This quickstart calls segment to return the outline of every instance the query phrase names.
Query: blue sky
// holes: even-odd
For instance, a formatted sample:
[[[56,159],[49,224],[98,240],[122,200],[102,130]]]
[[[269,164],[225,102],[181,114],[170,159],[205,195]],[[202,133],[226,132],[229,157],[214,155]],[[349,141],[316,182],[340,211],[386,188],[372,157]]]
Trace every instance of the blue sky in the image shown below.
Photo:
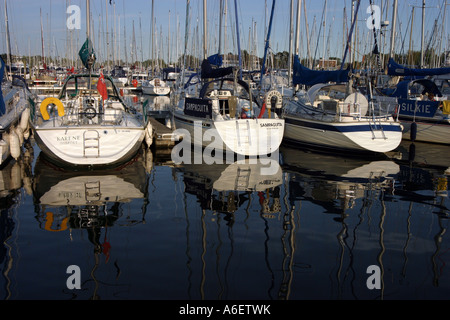
[[[41,53],[41,20],[44,39],[45,55],[77,58],[78,51],[86,37],[86,29],[85,0],[7,0],[12,54],[32,55]],[[111,0],[91,0],[93,39],[98,58],[103,59],[106,55],[106,10],[108,14],[108,30],[110,54],[125,61],[125,51],[129,60],[133,52],[139,60],[151,58],[151,22],[152,0]],[[310,44],[311,51],[318,59],[321,55],[342,57],[344,27],[343,29],[344,10],[349,21],[351,12],[351,0],[303,0],[306,7],[309,31],[312,36]],[[159,48],[158,55],[167,61],[170,55],[172,60],[184,50],[186,0],[154,0],[156,34],[155,38]],[[266,24],[269,20],[273,0],[237,0],[241,48],[250,51],[255,47],[259,56],[263,55]],[[422,0],[398,0],[398,19],[396,49],[399,53],[403,38],[407,51],[409,44],[409,26],[412,11],[414,7],[413,49],[419,50],[421,37],[421,10]],[[289,51],[289,25],[291,0],[277,0],[275,10],[270,44],[273,51]],[[438,23],[439,33],[444,30],[443,48],[449,49],[448,33],[450,29],[448,22],[442,23],[443,6],[444,0],[426,0],[426,43],[437,18],[441,19]],[[201,47],[203,0],[190,0],[190,54],[199,54]],[[208,22],[208,54],[216,53],[218,49],[219,0],[207,0]],[[366,25],[368,0],[362,0],[358,18],[358,41],[357,52],[361,54],[370,51],[372,35]],[[236,52],[235,11],[234,0],[228,0],[226,51]],[[65,12],[69,5],[78,5],[81,10],[81,30],[67,31],[66,20],[71,15]],[[373,0],[374,4],[389,11],[383,11],[381,20],[392,20],[392,0]],[[306,39],[305,16],[302,8],[301,17],[301,37],[300,56],[306,56]],[[2,18],[0,29],[2,38],[0,52],[6,52],[5,37],[5,25]],[[320,26],[326,3],[326,21],[325,28]],[[384,41],[386,52],[389,46],[390,29]],[[447,18],[450,14],[450,6],[447,4]],[[0,13],[4,18],[4,2]],[[116,34],[116,40],[112,41],[112,33]],[[294,0],[294,12],[298,1]],[[327,30],[324,42],[323,30]],[[319,28],[322,32],[318,38]]]

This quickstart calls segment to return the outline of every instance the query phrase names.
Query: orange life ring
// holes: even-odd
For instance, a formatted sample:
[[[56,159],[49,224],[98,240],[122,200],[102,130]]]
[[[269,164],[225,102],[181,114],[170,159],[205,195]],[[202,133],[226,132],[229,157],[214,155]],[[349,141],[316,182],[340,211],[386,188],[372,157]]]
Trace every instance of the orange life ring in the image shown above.
[[[41,102],[40,107],[40,111],[44,120],[49,120],[49,113],[48,115],[47,107],[49,104],[53,104],[57,106],[58,115],[63,117],[65,113],[63,104],[60,100],[54,97],[47,97]]]
[[[66,217],[62,220],[61,225],[59,225],[57,224],[56,228],[53,228],[54,218],[54,216],[52,212],[47,212],[46,215],[46,221],[44,229],[48,231],[55,232],[63,231],[67,229],[68,227],[68,223],[69,217]]]
[[[136,87],[138,86],[138,82],[135,78],[132,82],[132,84],[135,88]]]

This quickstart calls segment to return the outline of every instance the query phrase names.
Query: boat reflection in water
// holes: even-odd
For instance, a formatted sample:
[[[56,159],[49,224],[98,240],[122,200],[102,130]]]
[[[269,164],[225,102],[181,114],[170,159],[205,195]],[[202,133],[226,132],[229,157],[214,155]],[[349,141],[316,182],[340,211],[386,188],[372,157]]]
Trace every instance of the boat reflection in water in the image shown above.
[[[302,278],[303,284],[332,289],[326,296],[330,299],[440,299],[448,294],[448,276],[444,273],[446,247],[444,237],[448,222],[448,193],[446,167],[419,166],[424,158],[417,158],[420,153],[416,145],[416,162],[400,160],[406,156],[398,149],[395,157],[384,159],[361,159],[331,156],[285,147],[281,148],[283,170],[289,177],[289,205],[301,209],[303,255],[316,270],[310,272],[311,279]],[[321,212],[333,215],[334,225],[317,216]],[[374,271],[368,271],[369,265],[379,269],[378,282],[370,277]],[[431,152],[423,148],[423,152],[428,155],[428,164],[441,160],[432,160]],[[310,294],[296,296],[302,298],[314,298],[316,294]],[[308,246],[320,254],[309,253]],[[307,229],[316,230],[316,234],[310,234]],[[315,274],[320,274],[322,278],[314,280]],[[318,298],[323,298],[324,294],[317,294]]]
[[[255,278],[262,280],[256,275],[267,274],[260,271],[248,274],[249,263],[268,264],[268,257],[270,250],[270,238],[280,231],[274,230],[275,234],[270,234],[270,220],[277,224],[277,218],[281,212],[281,189],[283,181],[282,170],[277,160],[246,159],[229,164],[182,164],[173,168],[173,175],[183,180],[186,224],[186,252],[189,263],[186,267],[189,272],[187,291],[188,299],[228,299],[236,296],[247,297],[247,285],[264,288],[256,296],[266,297],[267,286],[271,287],[271,291],[283,287],[274,276],[270,271],[272,284],[254,283]],[[262,239],[266,239],[260,243],[257,239]],[[266,245],[266,250],[260,249]],[[272,269],[268,266],[262,269]]]
[[[303,197],[320,204],[326,207],[328,213],[345,214],[346,209],[353,208],[356,199],[367,197],[367,193],[381,190],[392,189],[395,176],[400,170],[400,166],[393,161],[383,157],[371,158],[354,158],[341,156],[329,155],[325,153],[318,153],[303,149],[294,148],[283,146],[282,153],[282,163],[285,171],[295,173],[295,175],[291,176],[290,183],[302,189]],[[340,204],[336,207],[336,201]]]
[[[238,208],[250,199],[252,193],[256,193],[260,202],[262,213],[280,212],[279,197],[280,199],[280,186],[283,180],[282,171],[277,160],[269,159],[247,159],[228,164],[185,164],[176,169],[182,171],[187,194],[188,193],[196,195],[201,205],[202,209],[216,211],[222,213],[232,213],[236,212]]]
[[[42,153],[36,159],[33,189],[36,218],[41,229],[51,232],[70,231],[61,233],[67,240],[67,233],[72,243],[74,230],[85,231],[93,246],[94,262],[91,261],[91,279],[85,280],[82,284],[84,291],[89,286],[88,282],[94,281],[95,288],[90,299],[99,299],[97,292],[100,281],[97,281],[95,270],[100,268],[100,256],[104,255],[106,264],[109,259],[112,247],[110,234],[114,227],[134,226],[145,223],[145,217],[147,205],[148,176],[146,170],[145,157],[143,153],[147,151],[142,149],[135,158],[119,167],[106,169],[75,171],[71,168],[58,167]],[[141,201],[141,210],[131,210],[125,206],[136,201]],[[120,270],[115,261],[113,268],[117,269],[118,275]],[[78,264],[83,260],[78,259]]]

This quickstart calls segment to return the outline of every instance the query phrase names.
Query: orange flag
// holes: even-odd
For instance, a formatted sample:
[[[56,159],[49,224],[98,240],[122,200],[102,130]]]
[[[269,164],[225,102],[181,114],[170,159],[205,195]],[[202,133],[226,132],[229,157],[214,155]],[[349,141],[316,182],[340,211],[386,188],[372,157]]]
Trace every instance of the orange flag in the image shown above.
[[[97,85],[97,89],[100,95],[102,96],[103,100],[109,99],[108,98],[108,96],[106,84],[104,78],[103,74],[101,71],[100,76]]]

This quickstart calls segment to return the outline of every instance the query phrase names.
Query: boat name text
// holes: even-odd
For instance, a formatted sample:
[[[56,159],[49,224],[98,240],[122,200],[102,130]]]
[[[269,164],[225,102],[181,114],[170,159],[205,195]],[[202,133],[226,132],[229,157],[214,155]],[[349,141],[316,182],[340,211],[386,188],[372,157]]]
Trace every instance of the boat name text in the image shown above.
[[[260,123],[260,127],[282,127],[282,123],[278,122],[273,122],[275,123]]]

